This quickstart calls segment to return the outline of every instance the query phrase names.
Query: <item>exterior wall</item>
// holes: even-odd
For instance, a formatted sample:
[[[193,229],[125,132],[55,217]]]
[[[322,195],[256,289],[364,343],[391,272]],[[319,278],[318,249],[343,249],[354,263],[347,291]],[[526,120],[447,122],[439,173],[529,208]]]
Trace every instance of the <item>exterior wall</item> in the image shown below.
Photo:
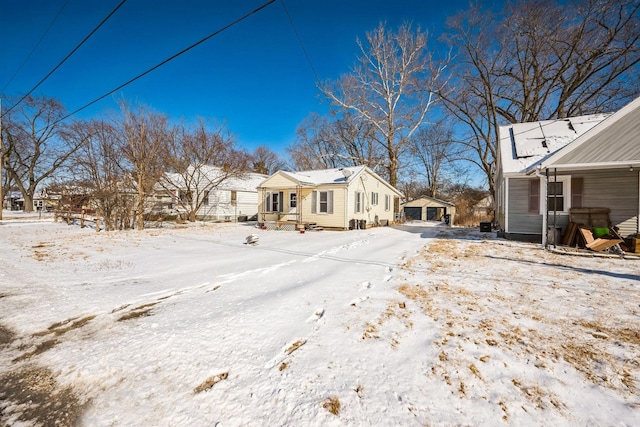
[[[620,234],[625,237],[639,232],[638,214],[640,209],[639,204],[639,173],[635,171],[631,172],[627,169],[612,169],[610,170],[596,170],[574,171],[558,173],[558,177],[569,176],[583,179],[583,199],[581,207],[590,208],[609,208],[611,224],[620,228]],[[508,182],[508,194],[509,198],[507,234],[541,234],[543,215],[528,212],[528,178],[510,178]],[[557,213],[554,220],[554,214],[551,210],[548,219],[548,227],[556,227],[565,230],[570,218],[568,214]],[[570,203],[571,198],[568,194],[565,202]]]
[[[525,178],[512,178],[508,179],[508,211],[505,216],[508,216],[508,227],[505,231],[510,234],[541,234],[542,226],[542,214],[529,212],[529,177]]]
[[[639,172],[626,169],[616,169],[614,170],[572,172],[573,176],[582,176],[584,180],[584,186],[583,207],[605,207],[610,209],[610,219],[613,225],[620,227],[620,234],[624,237],[640,232],[638,224],[639,198]]]
[[[306,223],[310,222],[322,227],[333,228],[339,228],[343,229],[349,227],[345,220],[345,209],[347,190],[345,186],[340,186],[326,185],[324,186],[319,186],[303,195],[302,212],[302,222]],[[312,203],[313,191],[333,191],[333,214],[323,213],[312,213]]]
[[[209,195],[209,204],[202,206],[197,213],[198,217],[207,219],[224,220],[235,219],[239,216],[246,216],[250,219],[258,215],[258,192],[236,191],[236,203],[234,207],[231,202],[231,190],[214,190]]]
[[[379,221],[387,221],[391,223],[395,220],[394,203],[394,198],[398,197],[391,189],[372,175],[368,174],[364,174],[355,181],[350,184],[347,205],[347,226],[350,219],[361,220],[366,220],[368,224],[374,224],[377,215]],[[364,193],[364,202],[362,212],[356,213],[355,208],[356,192],[360,192]],[[372,204],[372,193],[378,193],[378,205]],[[390,205],[388,210],[385,209],[385,196],[390,196]]]

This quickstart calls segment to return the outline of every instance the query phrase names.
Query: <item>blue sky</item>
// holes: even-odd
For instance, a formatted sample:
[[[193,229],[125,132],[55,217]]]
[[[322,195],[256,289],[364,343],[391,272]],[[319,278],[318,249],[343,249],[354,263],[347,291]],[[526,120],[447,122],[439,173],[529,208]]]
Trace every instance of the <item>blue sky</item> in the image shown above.
[[[295,140],[295,128],[312,112],[325,112],[328,105],[317,89],[315,77],[290,24],[281,1],[277,0],[264,9],[89,108],[76,115],[80,118],[93,117],[117,110],[117,102],[123,99],[148,106],[175,119],[192,120],[198,116],[225,122],[242,147],[252,150],[259,145],[266,145],[279,154]],[[57,98],[72,112],[263,4],[266,0],[223,1],[213,0],[128,0],[82,47],[33,93]],[[8,96],[23,95],[37,83],[119,4],[121,0],[0,0],[0,44],[2,48],[2,65],[0,69],[0,93]],[[383,20],[393,29],[405,20],[438,36],[446,17],[469,4],[466,0],[435,1],[405,0],[384,1],[362,0],[283,0],[320,80],[332,80],[349,71],[358,54],[357,37],[363,38]],[[42,41],[38,42],[61,9],[59,15]]]

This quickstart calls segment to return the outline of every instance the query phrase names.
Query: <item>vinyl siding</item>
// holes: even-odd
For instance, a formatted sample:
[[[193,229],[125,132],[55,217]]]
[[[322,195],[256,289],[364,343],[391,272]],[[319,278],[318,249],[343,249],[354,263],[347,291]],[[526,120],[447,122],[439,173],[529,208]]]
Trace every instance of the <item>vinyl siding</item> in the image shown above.
[[[508,188],[508,212],[505,214],[508,215],[508,233],[531,234],[541,234],[542,226],[542,215],[529,212],[529,178],[510,178]]]
[[[231,219],[237,216],[245,215],[250,218],[257,214],[258,210],[258,192],[236,191],[237,198],[235,207],[231,205],[231,190],[216,190],[209,193],[209,204],[201,207],[198,212],[198,217],[203,217],[209,219]]]
[[[332,228],[346,228],[344,219],[345,215],[344,206],[345,208],[345,198],[346,190],[345,186],[337,186],[328,185],[324,186],[320,186],[313,190],[305,190],[304,201],[302,205],[302,222],[307,223],[311,222],[323,227]],[[333,191],[333,213],[312,213],[312,203],[313,191]]]
[[[610,209],[610,219],[613,225],[620,227],[620,234],[625,237],[638,232],[638,196],[639,192],[638,183],[638,171],[631,172],[627,169],[618,170],[572,172],[572,176],[583,176],[584,182],[583,207],[606,207]]]

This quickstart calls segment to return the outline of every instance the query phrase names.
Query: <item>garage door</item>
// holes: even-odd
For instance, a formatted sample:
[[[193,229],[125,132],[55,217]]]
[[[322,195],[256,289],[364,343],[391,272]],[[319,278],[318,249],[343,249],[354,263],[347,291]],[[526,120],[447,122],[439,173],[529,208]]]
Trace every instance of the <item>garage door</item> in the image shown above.
[[[407,220],[411,219],[414,220],[423,220],[422,215],[422,208],[418,207],[405,207],[404,210],[405,216]]]
[[[437,217],[439,216],[438,213],[439,208],[435,207],[427,207],[427,220],[432,221],[436,221],[440,218]]]

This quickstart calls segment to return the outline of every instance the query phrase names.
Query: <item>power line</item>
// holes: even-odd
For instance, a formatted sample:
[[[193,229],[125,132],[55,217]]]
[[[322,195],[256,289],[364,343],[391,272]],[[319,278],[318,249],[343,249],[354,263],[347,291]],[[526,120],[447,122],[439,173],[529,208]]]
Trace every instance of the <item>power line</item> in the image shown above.
[[[29,60],[33,54],[37,49],[46,36],[53,26],[62,12],[68,4],[69,0],[66,0],[55,16],[51,22],[48,27],[42,35],[31,51],[9,80],[5,85],[0,92],[4,92],[6,88],[7,88],[22,69]]]
[[[130,84],[155,70],[181,55],[211,38],[217,35],[263,9],[277,0],[270,0],[257,8],[212,33],[195,43],[168,58],[156,65],[115,88],[63,117],[55,121],[52,125],[54,125],[70,117],[107,97],[108,96]]]
[[[12,110],[25,99],[47,79],[70,57],[110,18],[127,0],[122,0],[118,6],[111,11],[82,41],[60,62],[42,79],[29,91],[18,101],[5,112],[2,116],[3,117],[7,114]]]
[[[292,28],[295,35],[308,63],[313,73],[317,84],[319,84],[320,80],[314,66],[298,32],[284,2],[284,0],[280,0],[286,15]]]

